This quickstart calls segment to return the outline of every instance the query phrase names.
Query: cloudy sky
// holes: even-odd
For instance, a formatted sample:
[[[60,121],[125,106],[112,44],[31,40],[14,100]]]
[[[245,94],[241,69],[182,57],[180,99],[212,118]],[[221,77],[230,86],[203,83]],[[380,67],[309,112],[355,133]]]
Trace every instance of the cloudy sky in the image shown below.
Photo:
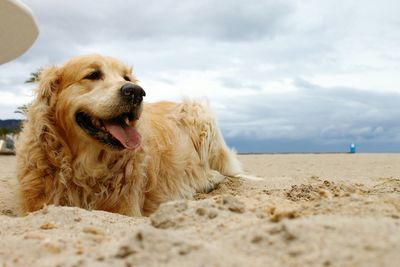
[[[167,0],[130,1],[126,0],[71,0],[65,1],[43,0],[23,0],[35,13],[41,32],[38,40],[26,54],[14,61],[0,66],[0,119],[19,118],[14,112],[17,106],[32,100],[32,86],[23,83],[30,73],[42,67],[61,63],[73,56],[91,53],[99,53],[116,57],[133,66],[136,74],[147,93],[146,101],[178,100],[185,96],[209,99],[217,115],[223,132],[229,144],[242,152],[347,151],[350,143],[355,142],[359,150],[380,152],[391,151],[400,152],[400,15],[400,1],[314,0],[297,1],[253,0],[242,1],[226,0],[187,0],[183,1]]]

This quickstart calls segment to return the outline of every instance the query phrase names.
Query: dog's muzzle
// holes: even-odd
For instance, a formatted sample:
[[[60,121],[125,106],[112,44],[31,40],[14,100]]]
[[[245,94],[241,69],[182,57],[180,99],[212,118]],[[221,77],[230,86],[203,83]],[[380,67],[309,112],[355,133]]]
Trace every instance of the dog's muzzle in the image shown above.
[[[89,135],[93,138],[112,148],[134,150],[140,145],[141,137],[135,126],[136,122],[139,118],[141,111],[141,104],[146,93],[140,86],[130,83],[125,83],[120,90],[120,96],[122,99],[119,106],[112,108],[116,111],[106,117],[94,117],[90,112],[80,111],[76,113],[75,118],[79,126]]]

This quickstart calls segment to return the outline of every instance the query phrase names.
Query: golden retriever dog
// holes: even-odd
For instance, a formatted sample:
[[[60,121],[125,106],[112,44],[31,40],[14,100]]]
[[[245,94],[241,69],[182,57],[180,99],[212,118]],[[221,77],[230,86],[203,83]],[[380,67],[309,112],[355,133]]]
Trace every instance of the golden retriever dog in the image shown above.
[[[36,97],[27,112],[27,117],[17,144],[17,173],[22,212],[26,213],[40,209],[47,204],[71,206],[108,211],[133,216],[149,215],[163,202],[171,200],[191,198],[196,192],[206,192],[210,190],[226,176],[236,176],[242,172],[241,166],[234,152],[227,147],[214,117],[207,105],[194,101],[185,100],[181,103],[166,102],[150,103],[142,103],[147,92],[138,85],[138,81],[128,66],[115,59],[98,55],[90,55],[72,59],[60,67],[50,67],[41,73]]]

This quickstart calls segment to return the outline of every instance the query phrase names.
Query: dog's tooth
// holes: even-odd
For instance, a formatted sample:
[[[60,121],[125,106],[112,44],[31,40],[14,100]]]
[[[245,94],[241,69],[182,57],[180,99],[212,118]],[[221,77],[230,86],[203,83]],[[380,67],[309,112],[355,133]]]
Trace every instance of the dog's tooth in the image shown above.
[[[127,125],[129,125],[129,121],[130,122],[128,117],[127,115],[124,119],[124,121],[125,121]]]
[[[98,121],[100,120],[94,119],[93,118],[93,123],[96,128],[100,128],[101,126],[100,122]]]

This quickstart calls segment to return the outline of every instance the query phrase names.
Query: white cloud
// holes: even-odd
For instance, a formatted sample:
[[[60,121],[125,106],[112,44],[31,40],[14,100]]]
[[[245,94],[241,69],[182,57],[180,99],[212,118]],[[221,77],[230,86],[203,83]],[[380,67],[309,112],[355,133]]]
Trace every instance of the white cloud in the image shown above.
[[[31,72],[50,64],[59,64],[73,56],[89,53],[99,53],[117,57],[132,65],[138,77],[148,93],[147,100],[154,101],[164,99],[177,101],[183,96],[208,97],[216,110],[225,134],[232,138],[237,137],[263,139],[318,140],[322,142],[346,142],[352,138],[371,141],[389,138],[398,138],[396,134],[400,85],[400,34],[398,30],[400,2],[392,0],[374,1],[320,1],[316,0],[304,1],[287,0],[283,1],[191,1],[178,2],[170,0],[131,1],[81,0],[62,1],[44,0],[40,1],[24,0],[32,8],[38,19],[41,33],[37,42],[28,53],[14,62],[0,66],[0,118],[14,117],[9,111],[25,101],[29,101],[28,93],[31,88],[23,82]]]

